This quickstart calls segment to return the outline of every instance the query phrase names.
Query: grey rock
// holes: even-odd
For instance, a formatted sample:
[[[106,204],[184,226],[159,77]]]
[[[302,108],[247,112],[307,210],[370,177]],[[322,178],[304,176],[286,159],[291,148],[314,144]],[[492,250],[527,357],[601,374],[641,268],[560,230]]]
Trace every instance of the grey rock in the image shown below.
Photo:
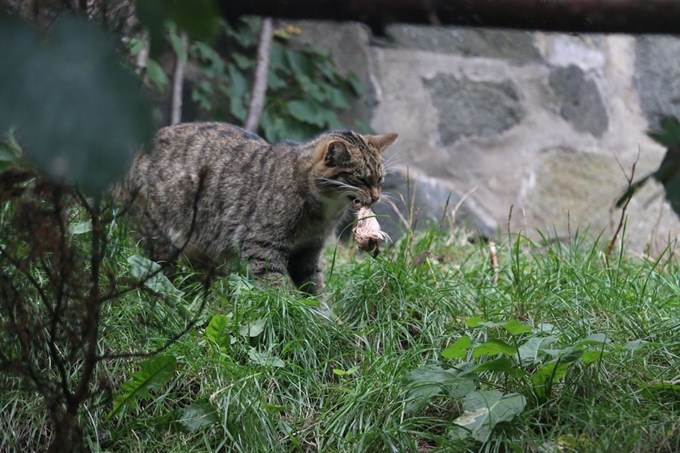
[[[634,85],[638,94],[641,108],[650,128],[655,129],[659,127],[659,120],[666,116],[674,115],[680,118],[680,40],[676,38],[653,36],[637,37],[635,51],[636,55]]]
[[[495,136],[520,123],[526,115],[526,110],[513,83],[509,81],[499,83],[489,82],[475,82],[465,78],[459,78],[449,75],[439,73],[434,78],[424,81],[431,94],[434,106],[439,111],[439,132],[441,143],[446,146],[465,136]]]
[[[578,131],[590,133],[596,137],[602,137],[608,126],[608,119],[607,112],[597,87],[594,81],[586,78],[584,72],[574,64],[566,67],[553,68],[550,73],[549,84],[561,102],[560,114],[566,120]]]
[[[398,47],[422,50],[433,52],[466,56],[497,58],[515,61],[519,63],[538,62],[542,61],[542,57],[536,46],[534,37],[531,33],[518,31],[481,29],[458,27],[438,27],[395,24],[387,27],[386,33]]]
[[[622,174],[615,157],[567,148],[555,148],[543,151],[532,165],[531,173],[535,182],[527,196],[526,215],[528,224],[549,235],[556,234],[558,238],[569,238],[579,229],[590,228],[590,234],[598,235],[608,227],[610,220],[608,214],[622,190],[621,178]]]

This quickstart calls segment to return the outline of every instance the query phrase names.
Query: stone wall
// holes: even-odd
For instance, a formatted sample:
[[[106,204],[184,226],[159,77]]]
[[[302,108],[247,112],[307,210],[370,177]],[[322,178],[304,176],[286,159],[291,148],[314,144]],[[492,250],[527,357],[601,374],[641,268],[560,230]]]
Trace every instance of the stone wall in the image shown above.
[[[680,40],[663,37],[637,37],[621,35],[573,35],[491,30],[390,25],[384,37],[374,37],[362,24],[302,22],[300,41],[327,47],[343,70],[355,72],[369,87],[367,96],[355,105],[351,114],[368,119],[377,132],[397,132],[401,136],[386,157],[393,162],[392,195],[405,213],[411,203],[417,207],[420,226],[430,219],[439,220],[455,210],[457,223],[465,223],[486,237],[509,228],[539,238],[539,231],[562,239],[587,228],[591,234],[610,238],[621,213],[613,207],[635,162],[638,178],[656,168],[666,151],[646,136],[646,129],[656,126],[664,114],[680,114]],[[633,250],[657,252],[680,233],[680,223],[664,201],[661,185],[650,184],[634,198],[628,209],[626,241]],[[394,219],[393,234],[403,220]],[[415,199],[407,194],[406,183],[411,191],[416,190]]]

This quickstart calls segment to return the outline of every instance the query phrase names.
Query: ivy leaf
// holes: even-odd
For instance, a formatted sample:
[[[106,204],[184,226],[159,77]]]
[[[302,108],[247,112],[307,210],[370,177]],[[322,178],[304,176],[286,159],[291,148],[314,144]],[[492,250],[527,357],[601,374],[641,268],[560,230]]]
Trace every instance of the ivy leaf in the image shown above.
[[[75,183],[97,198],[115,180],[125,172],[129,160],[136,149],[150,138],[152,130],[150,110],[141,93],[138,80],[122,65],[116,42],[100,27],[81,18],[61,17],[50,27],[49,39],[40,38],[33,28],[16,17],[0,17],[0,52],[2,59],[0,70],[0,130],[4,131],[14,124],[25,151],[41,169],[54,178]]]
[[[476,440],[483,443],[489,439],[494,428],[498,423],[512,420],[517,415],[523,411],[526,405],[526,399],[519,393],[503,394],[496,390],[473,392],[466,396],[463,405],[464,413],[453,421],[457,425],[448,432],[453,439],[464,439],[471,436]]]
[[[508,355],[515,355],[518,351],[516,347],[498,339],[494,339],[486,342],[475,347],[473,353],[473,357],[479,357],[485,355],[495,355],[500,353]]]
[[[467,336],[463,336],[457,340],[451,345],[442,351],[441,354],[444,358],[453,359],[460,359],[464,357],[467,353],[467,349],[471,348],[472,344],[470,338]]]
[[[204,426],[207,426],[218,422],[219,421],[216,410],[215,410],[208,400],[203,399],[195,402],[188,406],[175,410],[175,423],[185,432],[189,433],[197,430]]]
[[[171,355],[158,355],[147,360],[141,363],[141,370],[131,374],[131,379],[122,385],[123,394],[118,396],[114,401],[114,407],[108,415],[107,421],[116,415],[124,406],[133,404],[135,400],[149,396],[149,390],[156,390],[161,388],[168,382],[175,372],[177,362],[175,356]]]

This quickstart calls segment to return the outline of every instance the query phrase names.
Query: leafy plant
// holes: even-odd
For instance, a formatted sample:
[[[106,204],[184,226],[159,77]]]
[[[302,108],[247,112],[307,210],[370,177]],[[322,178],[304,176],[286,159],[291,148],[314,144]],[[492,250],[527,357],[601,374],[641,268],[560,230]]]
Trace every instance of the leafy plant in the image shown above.
[[[108,416],[109,419],[117,414],[125,406],[133,404],[136,400],[150,396],[149,390],[156,390],[162,388],[172,377],[176,368],[177,361],[174,355],[158,355],[145,361],[140,364],[141,370],[131,374],[131,379],[126,382],[122,385],[123,394],[116,397],[113,407]]]
[[[658,143],[667,148],[666,153],[658,169],[635,182],[630,185],[616,203],[617,207],[622,207],[649,179],[653,178],[663,185],[666,198],[677,215],[680,215],[680,123],[676,117],[666,117],[660,121],[660,130],[648,131],[648,135]]]
[[[267,140],[274,142],[284,139],[305,140],[323,130],[331,128],[343,128],[348,126],[341,122],[336,112],[349,109],[351,96],[363,95],[363,88],[357,77],[351,73],[346,77],[340,76],[329,53],[322,49],[310,47],[293,48],[285,43],[292,35],[288,33],[276,33],[277,40],[272,44],[265,106],[261,123],[262,133]],[[205,78],[194,87],[191,98],[204,110],[213,111],[217,118],[239,124],[245,120],[250,99],[251,83],[251,71],[255,64],[254,57],[255,38],[260,22],[254,18],[242,18],[236,25],[222,24],[223,34],[230,43],[228,55],[224,56],[212,46],[204,42],[193,42],[190,47],[189,55],[197,61]],[[228,98],[227,110],[215,109],[217,94]],[[352,126],[366,129],[361,123]]]
[[[535,329],[517,320],[505,322],[489,322],[477,316],[464,321],[468,327],[482,330],[473,337],[486,338],[491,333],[505,333],[510,335],[509,342],[497,337],[480,342],[474,342],[469,335],[462,336],[441,352],[442,357],[449,360],[474,359],[457,363],[452,369],[444,369],[438,366],[426,365],[411,372],[407,379],[409,391],[407,397],[409,412],[415,412],[423,408],[435,397],[464,398],[463,407],[464,413],[454,420],[451,436],[460,440],[470,436],[479,441],[487,442],[496,424],[510,420],[524,410],[528,398],[537,404],[543,404],[552,398],[556,384],[565,377],[569,369],[576,363],[586,365],[595,362],[608,350],[609,341],[605,335],[594,334],[574,342],[569,346],[562,348],[553,347],[561,339],[557,336],[548,334],[545,326]],[[506,376],[506,388],[514,388],[518,393],[503,393],[497,390],[487,391],[475,391],[482,372],[500,373]],[[597,349],[587,349],[590,345]]]

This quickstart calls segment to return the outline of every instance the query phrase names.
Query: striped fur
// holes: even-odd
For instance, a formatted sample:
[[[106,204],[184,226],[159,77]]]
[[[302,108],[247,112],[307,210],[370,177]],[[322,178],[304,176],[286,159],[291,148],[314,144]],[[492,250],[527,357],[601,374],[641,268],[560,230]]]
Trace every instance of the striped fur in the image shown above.
[[[141,151],[133,161],[126,179],[114,193],[120,202],[133,204],[135,214],[133,226],[141,235],[143,245],[153,259],[163,261],[175,256],[179,247],[190,260],[217,265],[237,256],[246,261],[249,271],[258,278],[265,278],[273,284],[280,284],[283,275],[288,275],[296,287],[315,295],[324,290],[323,276],[320,266],[320,255],[325,242],[353,200],[367,206],[379,201],[385,172],[381,152],[397,138],[396,134],[362,135],[349,131],[328,131],[305,143],[286,141],[271,145],[256,135],[227,123],[185,123],[160,129],[154,140],[150,152]]]

